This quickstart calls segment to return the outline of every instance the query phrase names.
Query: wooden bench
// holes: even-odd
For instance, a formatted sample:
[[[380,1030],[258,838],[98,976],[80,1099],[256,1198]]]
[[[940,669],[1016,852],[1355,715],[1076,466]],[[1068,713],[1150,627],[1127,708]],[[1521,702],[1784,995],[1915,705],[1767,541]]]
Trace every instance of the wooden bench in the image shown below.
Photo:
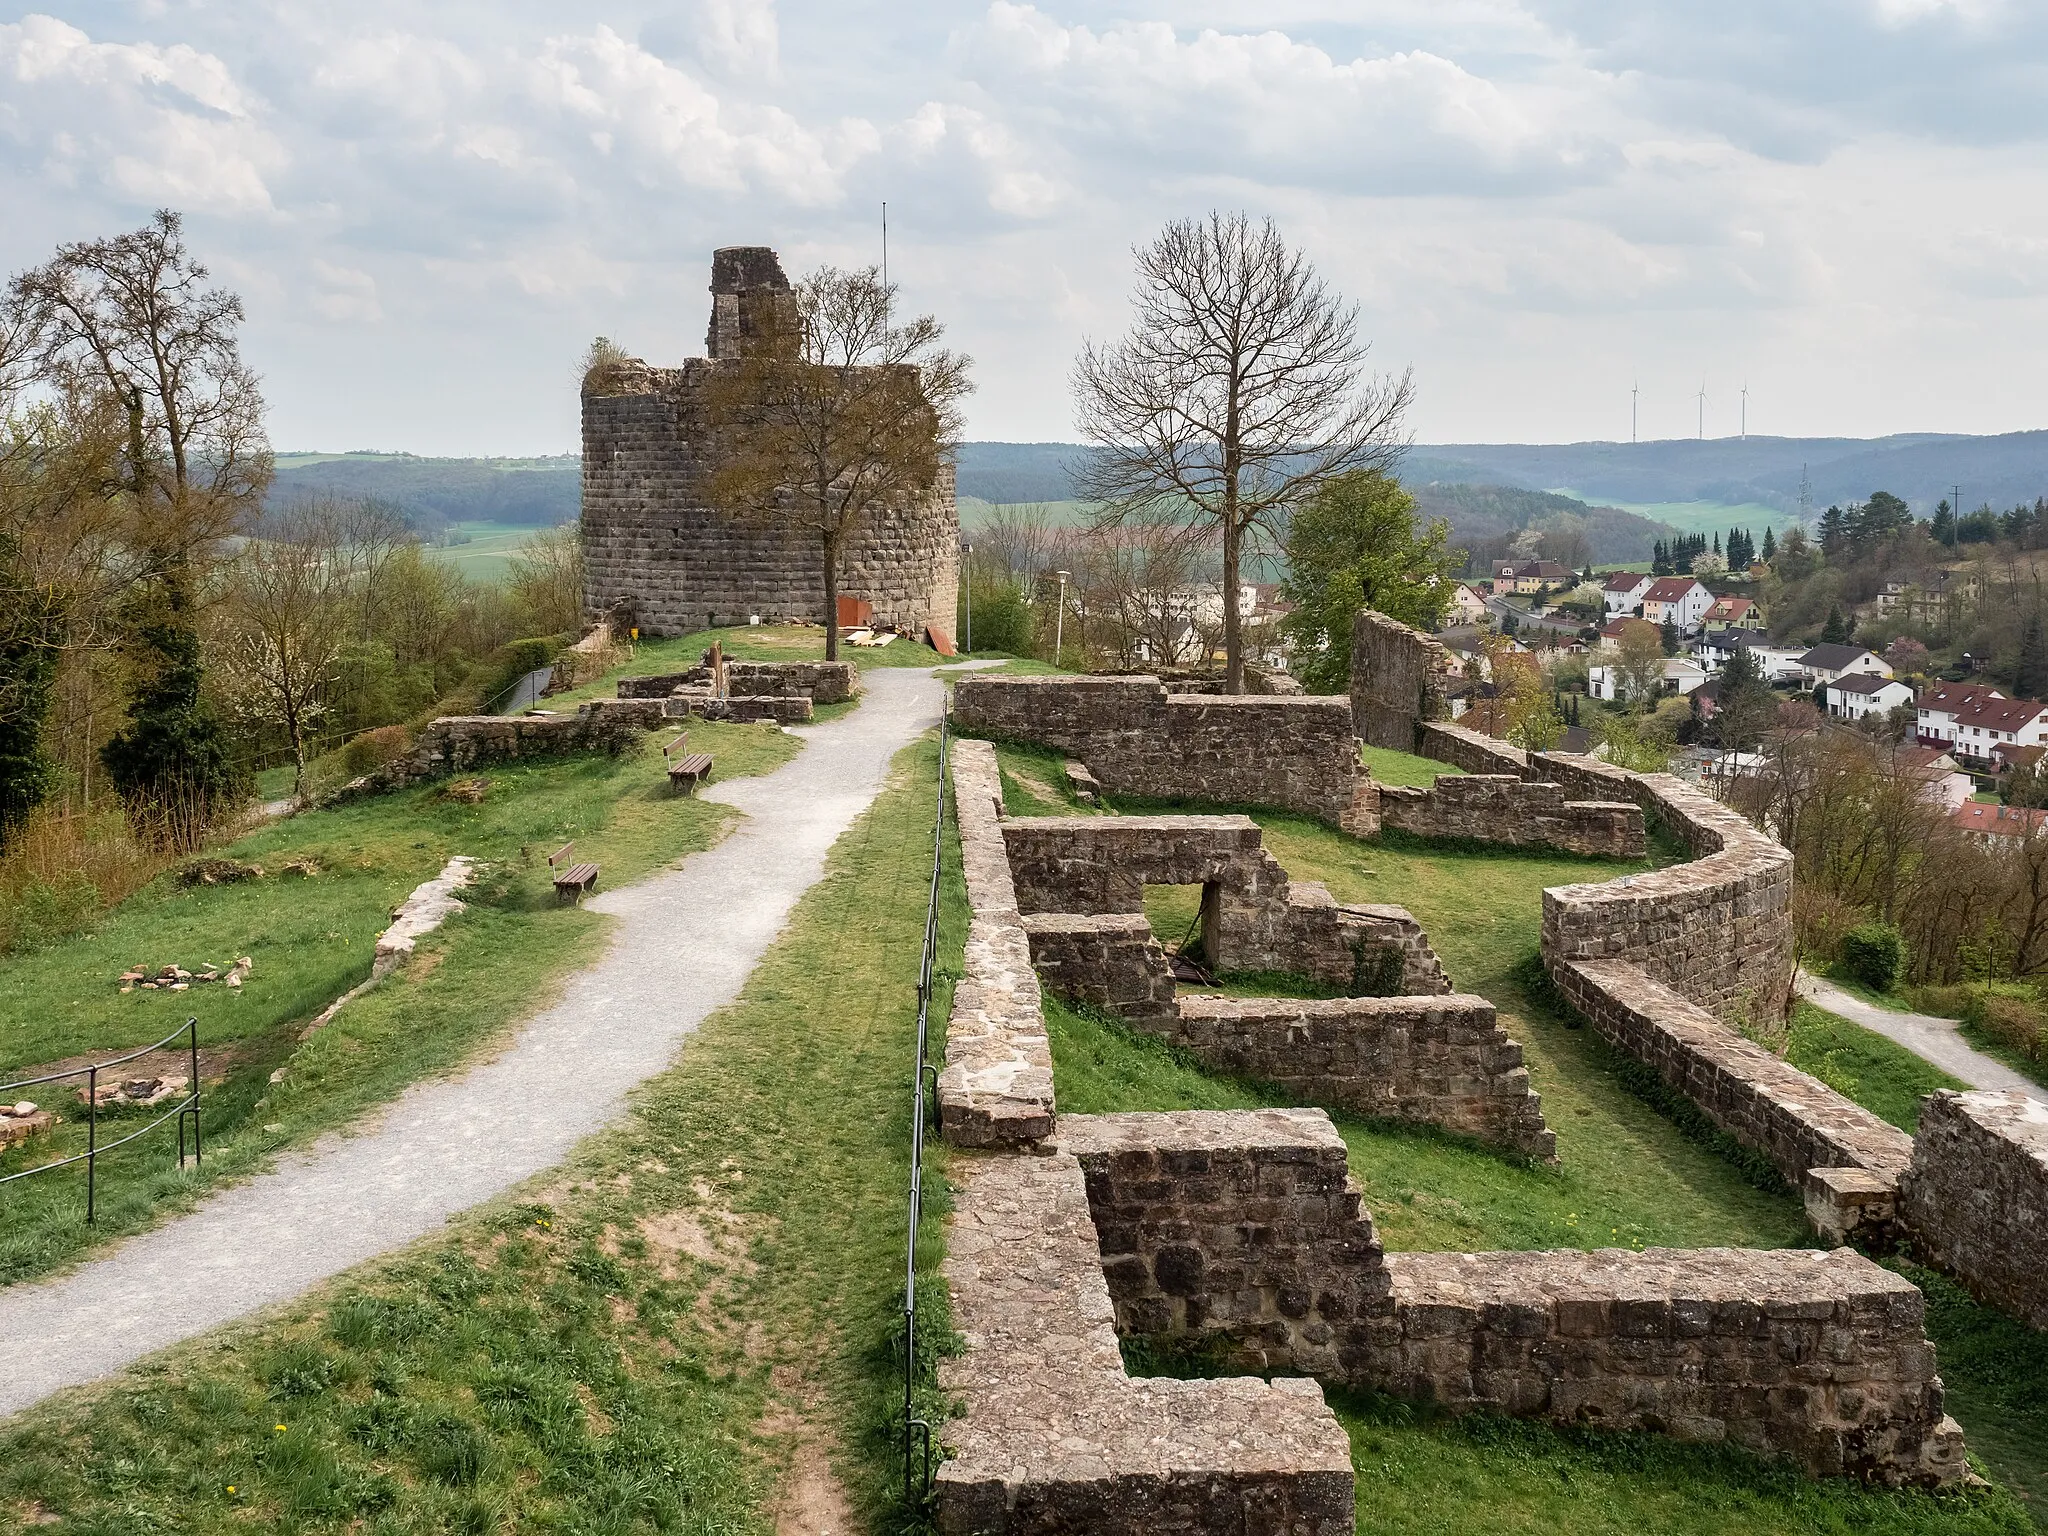
[[[667,772],[671,789],[688,794],[693,793],[697,784],[709,778],[713,761],[711,755],[701,753],[684,755],[682,750],[687,744],[687,730],[662,749],[664,758],[668,760]]]
[[[587,862],[569,863],[574,846],[572,841],[549,857],[547,862],[554,872],[553,883],[558,896],[574,901],[595,887],[600,873],[599,865]]]

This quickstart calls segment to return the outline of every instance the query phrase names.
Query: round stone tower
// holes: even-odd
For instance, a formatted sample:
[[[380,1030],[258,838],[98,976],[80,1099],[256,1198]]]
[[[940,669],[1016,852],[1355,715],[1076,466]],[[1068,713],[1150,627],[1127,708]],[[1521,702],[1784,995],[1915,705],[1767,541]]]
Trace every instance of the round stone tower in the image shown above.
[[[714,252],[706,356],[663,370],[633,358],[582,394],[582,541],[586,621],[614,614],[652,638],[731,624],[822,618],[824,575],[818,542],[801,531],[739,519],[710,505],[705,488],[717,465],[703,401],[709,372],[792,330],[795,318],[792,288],[772,248],[731,246]],[[910,504],[876,509],[841,552],[839,593],[871,602],[875,619],[915,633],[930,625],[952,629],[957,598],[959,526],[951,468],[932,495]]]

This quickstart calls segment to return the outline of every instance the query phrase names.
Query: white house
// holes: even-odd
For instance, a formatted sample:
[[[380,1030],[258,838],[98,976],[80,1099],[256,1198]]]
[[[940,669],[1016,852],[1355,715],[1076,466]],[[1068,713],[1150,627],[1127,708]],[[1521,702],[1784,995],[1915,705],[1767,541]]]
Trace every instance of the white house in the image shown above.
[[[1611,619],[1635,614],[1641,609],[1644,593],[1657,579],[1646,573],[1619,572],[1608,575],[1603,584],[1602,595],[1606,614]]]
[[[1872,714],[1885,714],[1898,705],[1913,702],[1913,691],[1898,680],[1853,672],[1842,675],[1825,686],[1827,714],[1836,718],[1859,721]]]
[[[1693,648],[1694,657],[1712,672],[1725,668],[1738,650],[1746,650],[1757,665],[1762,678],[1771,685],[1801,676],[1800,659],[1804,651],[1755,645],[1750,632],[1738,628],[1704,632]]]
[[[1884,678],[1892,677],[1892,667],[1866,648],[1845,644],[1823,643],[1808,650],[1799,657],[1799,666],[1809,686],[1834,682],[1845,675],[1860,674]]]
[[[1923,781],[1922,797],[1930,803],[1937,804],[1952,812],[1971,800],[1974,789],[1973,779],[1959,768],[1953,757],[1938,748],[1922,746],[1900,748],[1898,759],[1902,771]]]
[[[1691,577],[1666,577],[1656,579],[1641,594],[1641,617],[1660,626],[1667,618],[1682,632],[1689,633],[1698,627],[1713,601],[1713,595],[1701,582]]]
[[[1454,586],[1446,619],[1446,626],[1465,624],[1477,624],[1484,621],[1489,611],[1483,596],[1469,583],[1459,582]]]
[[[1947,748],[1958,760],[1991,763],[2001,754],[2001,748],[2048,746],[2048,706],[2034,701],[1995,698],[1980,698],[1958,707],[1954,719],[1954,737]]]
[[[1708,672],[1696,662],[1684,657],[1672,657],[1664,659],[1661,692],[1666,694],[1688,695],[1707,680]],[[1624,702],[1626,698],[1626,684],[1618,667],[1604,664],[1588,668],[1588,691],[1592,697],[1607,702]]]
[[[1966,707],[1980,700],[2002,700],[2007,696],[1999,690],[1987,685],[1956,682],[1936,681],[1918,695],[1918,736],[1922,744],[1946,749],[1955,745],[1957,717]]]

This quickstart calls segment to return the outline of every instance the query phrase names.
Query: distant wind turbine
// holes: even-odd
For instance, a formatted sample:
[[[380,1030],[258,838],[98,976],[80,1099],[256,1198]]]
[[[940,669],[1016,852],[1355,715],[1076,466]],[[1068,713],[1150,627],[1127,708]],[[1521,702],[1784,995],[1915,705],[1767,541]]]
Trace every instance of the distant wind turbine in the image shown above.
[[[1700,440],[1704,440],[1704,407],[1707,397],[1703,379],[1702,385],[1698,393],[1699,413],[1698,435]]]
[[[1746,408],[1748,389],[1746,381],[1741,390],[1741,419],[1740,434],[1742,439],[1746,440]]]
[[[1638,407],[1639,384],[1632,384],[1631,393],[1631,444],[1637,443],[1637,429]]]

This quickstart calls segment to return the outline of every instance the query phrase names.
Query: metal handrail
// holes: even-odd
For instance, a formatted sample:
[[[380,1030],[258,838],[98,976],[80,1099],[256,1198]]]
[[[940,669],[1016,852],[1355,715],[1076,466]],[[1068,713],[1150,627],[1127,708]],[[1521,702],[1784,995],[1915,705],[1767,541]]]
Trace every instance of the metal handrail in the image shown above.
[[[912,1084],[913,1099],[904,1313],[904,1503],[912,1503],[913,1441],[922,1441],[922,1495],[929,1496],[932,1470],[932,1425],[914,1415],[917,1246],[922,1190],[922,1157],[926,1120],[926,1074],[936,1077],[936,1067],[927,1062],[928,1021],[935,981],[946,801],[946,777],[949,742],[949,712],[941,717],[932,864],[918,987],[915,1050]],[[936,1085],[934,1081],[934,1115],[936,1123]]]
[[[150,1132],[174,1117],[178,1120],[180,1171],[186,1164],[186,1119],[190,1118],[194,1166],[203,1166],[200,1118],[200,1081],[196,1016],[188,1018],[186,1025],[155,1043],[114,1058],[32,1078],[0,1083],[0,1101],[4,1101],[17,1090],[81,1076],[87,1078],[88,1148],[83,1152],[0,1177],[0,1185],[85,1162],[88,1175],[87,1223],[96,1222],[96,1166],[98,1158]],[[187,1038],[190,1065],[187,1094],[163,1114],[142,1127],[103,1147],[97,1137],[98,1105],[97,1082],[100,1073],[166,1047],[183,1036]]]

